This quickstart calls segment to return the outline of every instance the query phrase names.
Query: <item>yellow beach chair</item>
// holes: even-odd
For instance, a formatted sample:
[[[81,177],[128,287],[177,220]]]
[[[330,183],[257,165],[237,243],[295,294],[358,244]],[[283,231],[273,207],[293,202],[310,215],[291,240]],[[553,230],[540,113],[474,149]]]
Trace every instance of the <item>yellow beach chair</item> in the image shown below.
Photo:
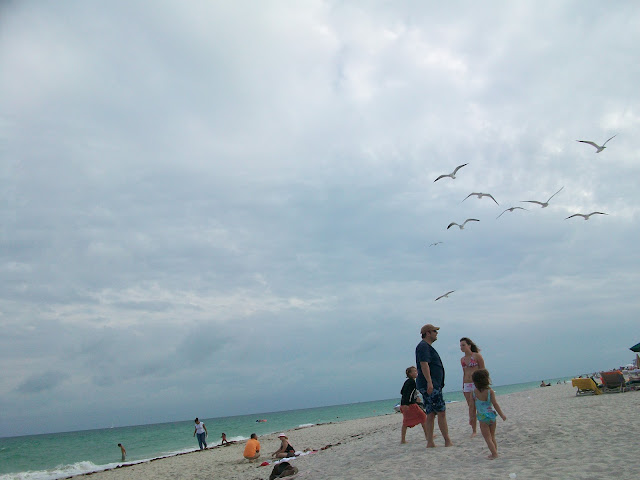
[[[608,372],[601,372],[601,375],[603,383],[603,393],[616,393],[625,391],[626,383],[623,374],[619,371],[610,371]]]
[[[587,395],[598,395],[602,393],[592,378],[572,378],[572,386],[577,387],[576,396]]]

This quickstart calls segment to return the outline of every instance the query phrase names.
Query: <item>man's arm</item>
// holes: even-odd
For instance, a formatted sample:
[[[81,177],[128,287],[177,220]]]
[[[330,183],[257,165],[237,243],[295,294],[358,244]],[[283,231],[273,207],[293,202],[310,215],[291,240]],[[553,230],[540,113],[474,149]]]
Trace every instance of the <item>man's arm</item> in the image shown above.
[[[433,390],[433,385],[430,373],[429,363],[427,362],[421,361],[420,364],[421,370],[427,382],[427,394],[431,394]]]

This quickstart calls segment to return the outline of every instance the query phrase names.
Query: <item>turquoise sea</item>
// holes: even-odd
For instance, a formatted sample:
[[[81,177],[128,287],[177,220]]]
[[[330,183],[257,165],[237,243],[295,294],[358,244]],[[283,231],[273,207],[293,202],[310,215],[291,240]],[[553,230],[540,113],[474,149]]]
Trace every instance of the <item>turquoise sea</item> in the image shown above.
[[[0,438],[0,480],[48,480],[68,477],[73,475],[112,468],[122,463],[118,443],[122,443],[127,451],[126,463],[136,463],[184,452],[192,451],[198,448],[197,440],[193,438],[194,424],[192,419],[185,421],[60,433]],[[262,435],[304,426],[363,418],[394,413],[393,408],[399,401],[399,397],[393,399],[279,412],[262,413],[238,416],[203,419],[209,433],[208,440],[209,446],[220,444],[220,434],[225,431],[228,440],[247,440],[252,432]],[[539,388],[539,381],[493,387],[497,394],[502,395],[532,389]],[[465,401],[461,392],[449,392],[444,394],[447,402]],[[547,380],[553,384],[568,378]],[[267,419],[259,424],[256,419]]]

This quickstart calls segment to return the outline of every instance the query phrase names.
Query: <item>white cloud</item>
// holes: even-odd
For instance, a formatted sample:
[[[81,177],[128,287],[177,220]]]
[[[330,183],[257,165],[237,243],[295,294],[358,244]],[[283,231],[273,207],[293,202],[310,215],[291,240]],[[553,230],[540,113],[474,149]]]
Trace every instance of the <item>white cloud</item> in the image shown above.
[[[307,406],[310,397],[323,404],[396,396],[405,366],[411,363],[420,325],[430,320],[443,326],[438,346],[452,379],[458,375],[458,339],[466,334],[481,344],[496,383],[509,383],[626,364],[626,343],[639,307],[633,287],[638,284],[638,152],[634,132],[638,125],[637,9],[565,2],[541,10],[534,2],[469,4],[462,8],[423,3],[355,5],[330,2],[204,3],[158,2],[155,9],[125,2],[32,5],[14,2],[0,14],[0,128],[2,167],[0,171],[0,327],[0,367],[4,374],[0,397],[7,408],[0,434],[25,433],[21,420],[27,407],[35,424],[59,430],[108,425],[116,413],[123,423],[192,417],[193,400],[182,394],[196,378],[208,378],[204,394],[220,415],[253,412],[256,403],[233,394],[238,379],[256,382],[264,410]],[[301,368],[315,379],[296,373],[285,378],[301,392],[283,403],[272,379],[281,373],[283,348],[288,371]],[[157,393],[143,417],[125,407],[137,403],[139,387]],[[104,417],[83,425],[85,392]],[[617,135],[600,155],[576,139],[604,140]],[[462,231],[445,229],[449,222],[474,216],[482,220]],[[461,202],[472,190],[492,193],[501,205],[473,198]],[[595,209],[610,214],[584,221],[564,217]],[[432,180],[467,162],[456,180]],[[544,200],[564,186],[546,209],[520,201]],[[261,365],[258,378],[247,378],[246,364]],[[496,216],[509,206],[525,206],[528,210]],[[452,297],[434,303],[435,296],[456,289]],[[104,399],[120,397],[124,411]]]

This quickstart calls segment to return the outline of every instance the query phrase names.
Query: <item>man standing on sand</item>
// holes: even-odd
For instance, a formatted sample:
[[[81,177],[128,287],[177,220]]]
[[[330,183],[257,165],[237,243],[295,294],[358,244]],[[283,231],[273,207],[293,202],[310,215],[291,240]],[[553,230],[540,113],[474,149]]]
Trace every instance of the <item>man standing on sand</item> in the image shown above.
[[[438,331],[440,327],[436,327],[431,324],[426,324],[420,330],[422,341],[416,346],[416,366],[419,374],[416,380],[417,389],[422,393],[424,407],[427,418],[426,422],[427,430],[427,448],[436,447],[433,436],[435,419],[437,414],[439,428],[444,438],[446,447],[453,445],[449,437],[446,416],[446,408],[442,393],[445,377],[444,369],[439,355],[432,345],[437,339]]]

